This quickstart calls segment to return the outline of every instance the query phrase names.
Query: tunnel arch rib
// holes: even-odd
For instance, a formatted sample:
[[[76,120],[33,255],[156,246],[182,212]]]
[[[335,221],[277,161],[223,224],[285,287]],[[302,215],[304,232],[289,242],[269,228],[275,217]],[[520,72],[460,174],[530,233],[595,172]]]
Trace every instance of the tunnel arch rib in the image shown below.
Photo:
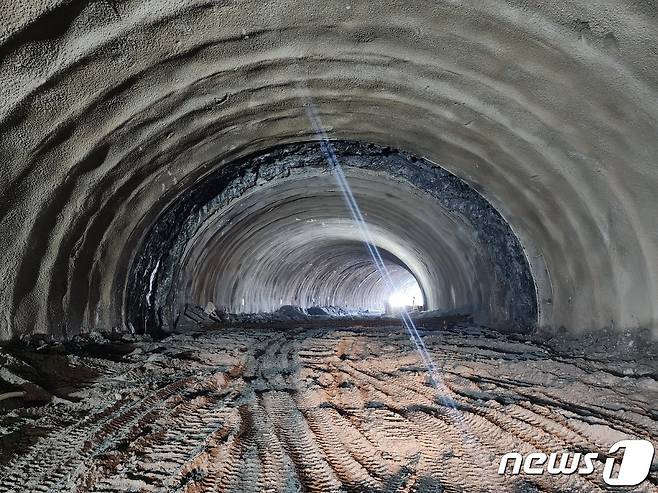
[[[159,217],[183,192],[221,168],[278,147],[314,139],[302,98],[311,97],[330,137],[400,148],[439,164],[477,190],[507,221],[525,249],[536,284],[540,326],[570,330],[647,329],[658,338],[658,215],[656,209],[658,129],[658,8],[655,2],[564,0],[537,2],[515,0],[422,2],[350,2],[350,9],[332,2],[309,0],[302,9],[274,0],[223,2],[206,0],[98,2],[83,0],[6,2],[0,13],[0,193],[0,339],[38,332],[65,337],[97,328],[126,328],[126,287],[136,254]]]
[[[136,259],[127,292],[129,320],[138,331],[172,327],[184,303],[192,301],[203,306],[208,301],[235,311],[272,311],[282,304],[296,304],[306,308],[314,303],[361,307],[369,301],[352,293],[325,296],[338,281],[336,257],[347,266],[356,261],[373,268],[362,241],[362,235],[351,222],[342,196],[317,144],[310,142],[276,148],[225,166],[190,188],[157,220]],[[508,224],[482,196],[458,178],[431,162],[391,148],[340,140],[333,144],[369,225],[370,231],[396,276],[409,270],[422,286],[429,309],[473,314],[480,323],[525,331],[537,323],[537,304],[533,279],[522,248]],[[302,299],[292,293],[305,283],[310,283]],[[347,248],[348,253],[336,256],[336,252]]]

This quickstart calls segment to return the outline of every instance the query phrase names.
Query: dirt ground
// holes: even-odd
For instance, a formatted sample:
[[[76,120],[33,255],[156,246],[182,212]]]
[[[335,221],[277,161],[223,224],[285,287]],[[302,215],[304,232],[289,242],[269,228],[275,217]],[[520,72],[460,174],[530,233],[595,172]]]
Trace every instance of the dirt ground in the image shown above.
[[[602,478],[603,457],[614,442],[628,437],[658,441],[658,386],[656,361],[589,354],[585,348],[566,350],[544,343],[477,328],[454,328],[422,333],[438,369],[439,389],[434,387],[402,327],[267,330],[226,329],[171,336],[161,341],[124,335],[113,340],[88,338],[66,346],[45,343],[38,348],[12,346],[0,351],[2,393],[20,393],[0,401],[0,492],[37,491],[325,492],[457,492],[586,492],[607,491]],[[501,456],[508,452],[600,452],[592,475],[497,475]],[[629,491],[658,492],[656,457],[648,480]]]

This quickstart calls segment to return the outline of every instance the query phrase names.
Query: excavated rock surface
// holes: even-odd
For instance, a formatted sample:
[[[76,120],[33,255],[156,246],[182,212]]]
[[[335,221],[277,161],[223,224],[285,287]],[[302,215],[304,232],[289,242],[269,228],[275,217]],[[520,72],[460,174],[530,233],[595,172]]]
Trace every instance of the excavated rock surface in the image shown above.
[[[231,162],[280,146],[317,139],[304,105],[312,101],[328,137],[389,146],[435,162],[473,186],[509,223],[526,252],[538,291],[539,325],[572,329],[650,328],[658,338],[658,216],[656,206],[658,138],[658,4],[651,0],[464,0],[296,1],[268,0],[3,0],[0,4],[0,200],[0,339],[9,339],[32,331],[63,335],[123,325],[125,292],[130,265],[155,218],[195,183]]]
[[[392,293],[375,267],[362,241],[363,233],[353,219],[340,187],[317,142],[279,147],[223,167],[189,189],[156,220],[136,257],[127,287],[126,318],[137,332],[155,333],[156,328],[169,332],[185,303],[204,305],[210,300],[234,313],[269,312],[289,303],[305,308],[321,303],[381,310]],[[523,248],[507,222],[476,190],[435,164],[396,149],[348,141],[333,141],[332,147],[367,225],[372,244],[376,245],[394,284],[399,288],[417,281],[427,308],[469,311],[481,325],[515,328],[521,332],[537,323],[537,300],[532,275]]]
[[[8,398],[0,403],[8,410],[1,419],[0,491],[229,491],[273,491],[520,492],[549,491],[590,492],[607,490],[601,478],[602,463],[591,476],[498,476],[497,467],[501,456],[508,451],[607,451],[611,444],[623,438],[639,437],[657,441],[658,366],[652,348],[617,346],[615,358],[578,346],[557,351],[549,344],[472,327],[424,332],[425,341],[440,369],[445,390],[433,389],[404,329],[326,329],[274,331],[221,330],[171,336],[161,341],[123,336],[111,341],[93,335],[62,346],[42,342],[39,349],[11,346],[1,352],[3,385],[24,389],[27,381],[41,390],[41,397]],[[658,492],[655,460],[648,480],[632,491]],[[44,378],[60,369],[58,378]]]

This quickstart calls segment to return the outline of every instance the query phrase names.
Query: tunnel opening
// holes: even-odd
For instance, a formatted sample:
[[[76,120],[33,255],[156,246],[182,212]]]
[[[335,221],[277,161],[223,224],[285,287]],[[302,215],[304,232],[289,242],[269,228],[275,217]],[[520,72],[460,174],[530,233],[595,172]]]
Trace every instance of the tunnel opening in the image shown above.
[[[402,294],[387,289],[368,255],[366,246],[344,203],[343,196],[316,142],[284,145],[219,166],[169,201],[167,208],[155,217],[133,261],[125,293],[126,324],[136,333],[172,332],[186,304],[204,306],[209,303],[232,313],[270,312],[290,304],[306,309],[318,306],[335,306],[350,311],[393,311],[393,305],[400,305]],[[477,190],[433,162],[390,147],[352,141],[334,141],[334,146],[376,244],[399,289],[415,289],[419,307],[444,314],[467,313],[479,324],[520,332],[528,331],[536,325],[538,314],[535,285],[522,245],[504,218]]]
[[[402,281],[396,284],[396,289],[391,293],[386,301],[385,307],[385,311],[400,311],[401,309],[414,310],[417,308],[421,310],[425,307],[423,292],[421,287],[413,276]]]

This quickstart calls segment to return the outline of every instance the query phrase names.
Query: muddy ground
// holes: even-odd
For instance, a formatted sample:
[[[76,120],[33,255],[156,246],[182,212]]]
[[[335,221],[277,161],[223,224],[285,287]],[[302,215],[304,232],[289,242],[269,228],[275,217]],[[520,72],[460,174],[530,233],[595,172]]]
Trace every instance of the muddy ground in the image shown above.
[[[542,491],[587,492],[606,491],[600,460],[593,474],[562,476],[497,475],[500,456],[511,451],[570,451],[606,453],[613,442],[629,437],[658,441],[658,369],[650,353],[600,350],[525,336],[509,336],[483,329],[461,327],[423,332],[424,339],[440,371],[441,388],[434,388],[402,327],[374,328],[322,328],[275,330],[231,329],[198,331],[157,341],[133,336],[85,337],[64,345],[42,341],[6,347],[0,352],[2,395],[13,394],[0,402],[0,491],[92,491],[357,492],[380,491],[403,492],[527,492]],[[648,480],[630,491],[658,492],[656,458]]]

